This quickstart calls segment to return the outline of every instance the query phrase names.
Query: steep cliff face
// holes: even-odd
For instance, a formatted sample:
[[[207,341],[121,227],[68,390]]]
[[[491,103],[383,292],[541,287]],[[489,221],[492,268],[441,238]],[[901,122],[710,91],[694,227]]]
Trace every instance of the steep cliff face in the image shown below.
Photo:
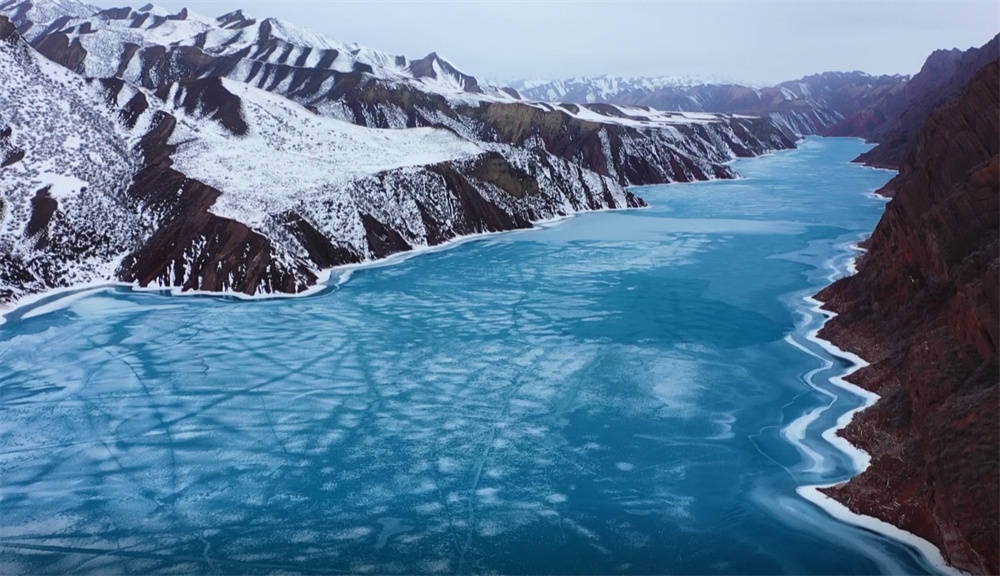
[[[945,102],[959,93],[980,69],[1000,56],[1000,34],[979,48],[942,50],[935,51],[927,59],[921,70],[898,91],[887,95],[871,106],[864,107],[828,131],[829,135],[860,136],[880,144],[855,160],[871,166],[893,169],[898,168],[914,139],[920,132],[931,113]],[[866,131],[853,132],[859,126],[871,126]]]
[[[888,188],[896,192],[859,263],[857,275],[839,281],[818,295],[827,308],[838,313],[821,332],[822,336],[872,362],[850,379],[882,396],[876,405],[858,415],[843,434],[873,455],[870,469],[828,492],[857,512],[884,519],[938,544],[952,565],[980,574],[1000,574],[1000,396],[998,348],[1000,341],[1000,135],[1000,61],[995,60],[979,70],[961,93],[930,115]]]

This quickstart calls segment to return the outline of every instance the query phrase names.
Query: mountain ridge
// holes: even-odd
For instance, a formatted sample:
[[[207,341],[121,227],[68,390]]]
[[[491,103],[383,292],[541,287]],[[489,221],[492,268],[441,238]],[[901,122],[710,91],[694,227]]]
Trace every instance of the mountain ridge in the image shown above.
[[[42,27],[30,21],[31,43],[4,17],[3,52],[8,53],[4,73],[29,85],[56,81],[51,93],[32,92],[30,97],[0,89],[0,98],[38,102],[52,119],[69,90],[96,93],[85,107],[94,119],[42,130],[30,128],[37,118],[3,118],[3,178],[12,189],[0,227],[7,274],[0,279],[0,298],[10,302],[37,291],[103,278],[151,286],[248,293],[301,292],[316,282],[324,268],[370,260],[469,234],[530,227],[532,222],[586,210],[643,206],[626,185],[735,177],[727,161],[795,145],[775,126],[761,119],[721,115],[688,115],[641,109],[526,103],[505,92],[489,93],[434,53],[417,62],[318,37],[286,23],[233,12],[212,21],[186,10],[173,13],[151,6],[102,10],[88,17],[64,16]],[[95,131],[87,122],[118,126],[94,148],[122,150],[130,161],[102,159],[125,170],[111,187],[75,174],[76,187],[52,196],[39,179],[62,177],[60,153],[28,137],[35,129],[72,143]],[[74,199],[84,191],[107,207],[101,218],[115,229],[110,239],[88,229],[94,215]],[[79,266],[82,254],[93,254],[93,264]],[[50,67],[49,59],[68,70],[64,73]],[[68,88],[85,78],[85,88]],[[79,165],[96,162],[84,156]]]
[[[780,123],[790,136],[797,137],[813,134],[822,134],[864,105],[899,87],[908,77],[896,75],[873,76],[856,70],[852,72],[827,72],[809,75],[768,87],[723,83],[698,84],[673,82],[668,79],[628,79],[612,78],[610,85],[605,77],[557,81],[523,90],[521,95],[527,98],[550,97],[577,102],[594,102],[651,107],[669,110],[747,114],[767,116]]]
[[[870,75],[861,71],[820,73],[766,87],[726,83],[702,83],[678,82],[669,78],[626,78],[606,76],[532,83],[521,87],[522,97],[561,99],[573,102],[592,102],[652,107],[661,109],[758,115],[768,117],[781,126],[791,138],[809,135],[859,137],[880,145],[855,160],[870,166],[893,169],[898,167],[907,148],[931,112],[960,90],[983,65],[1000,56],[1000,39],[996,36],[983,45],[963,50],[958,48],[937,50],[930,54],[919,72],[912,76],[896,75]]]
[[[885,98],[873,106],[858,112],[856,116],[885,118],[869,133],[868,138],[880,144],[854,161],[875,167],[896,168],[902,163],[911,143],[917,136],[925,122],[936,109],[964,90],[969,81],[988,63],[1000,57],[1000,33],[981,46],[962,50],[956,49],[935,51],[926,60],[920,71],[904,86],[904,90],[892,98]],[[856,121],[856,117],[844,121]]]
[[[657,122],[623,124],[623,116],[640,116],[649,110],[610,111],[527,102],[501,89],[485,89],[474,79],[433,54],[414,67],[408,59],[319,37],[315,41],[322,49],[281,39],[312,38],[313,33],[300,31],[290,24],[273,25],[240,15],[241,23],[231,14],[214,21],[188,12],[184,21],[169,22],[164,15],[153,21],[133,9],[120,8],[110,16],[69,20],[40,32],[31,42],[44,56],[85,74],[95,70],[100,77],[117,77],[154,91],[173,82],[216,76],[226,77],[283,95],[320,114],[375,128],[447,127],[469,138],[519,145],[524,142],[502,140],[509,131],[491,121],[491,109],[531,107],[576,118],[569,123],[599,122],[628,141],[647,139],[636,131],[661,127],[682,132],[653,146],[652,156],[667,168],[637,171],[623,166],[630,160],[607,152],[600,161],[595,154],[569,158],[560,146],[550,147],[558,139],[553,135],[542,138],[547,150],[603,174],[627,172],[646,175],[642,181],[619,177],[619,184],[647,184],[733,175],[724,165],[730,158],[728,149],[714,154],[707,163],[700,160],[706,150],[691,150],[683,144],[688,137],[715,138],[720,137],[679,125],[712,123],[713,132],[723,124],[741,124],[737,131],[756,134],[751,142],[733,142],[740,155],[793,146],[793,139],[762,122],[717,115],[711,118],[686,119],[683,115],[660,116]],[[526,111],[521,117],[540,117]],[[739,140],[723,134],[723,140]],[[547,126],[560,123],[546,119]]]
[[[268,103],[266,113],[253,115],[254,99],[275,98],[250,87],[211,79],[176,85],[158,94],[112,79],[88,81],[39,57],[6,20],[0,16],[0,60],[6,77],[18,79],[23,91],[8,84],[0,96],[36,105],[18,118],[2,118],[5,147],[22,151],[3,170],[5,207],[0,236],[5,248],[4,299],[11,301],[28,293],[102,277],[197,290],[257,292],[300,292],[316,281],[318,269],[380,257],[424,243],[440,243],[458,235],[530,226],[530,222],[578,210],[641,205],[641,200],[606,178],[576,169],[544,153],[500,147],[489,150],[450,132],[433,129],[378,131],[319,117],[289,100],[282,108]],[[278,146],[280,159],[285,146],[311,146],[303,136],[292,142],[280,139],[297,126],[309,127],[318,121],[329,135],[359,134],[355,145],[382,142],[383,147],[366,151],[340,148],[348,164],[358,158],[383,161],[387,154],[419,152],[420,157],[397,164],[377,164],[292,190],[291,203],[258,211],[259,222],[250,225],[218,213],[220,198],[239,199],[240,193],[225,193],[189,173],[219,176],[219,172],[191,166],[182,151],[185,147],[208,142],[202,153],[246,150],[248,136]],[[64,175],[58,165],[67,164],[66,146],[78,151],[98,126],[106,126],[87,150],[119,150],[129,161],[95,157],[81,150],[69,165],[73,175]],[[512,176],[550,183],[534,194],[508,197],[514,191],[504,178]],[[87,98],[72,123],[57,111],[73,93]],[[317,201],[340,203],[324,211],[321,204],[297,205],[295,196],[318,193]],[[385,195],[405,181],[413,195],[389,201]],[[102,166],[119,170],[103,182],[90,175]],[[288,175],[288,169],[256,171],[257,177]],[[107,238],[92,227],[99,218],[113,235]],[[46,178],[69,187],[57,190],[43,187]],[[493,162],[493,173],[476,171],[482,162]],[[407,142],[427,136],[436,140],[432,145]],[[78,265],[87,253],[93,255],[93,265]],[[411,211],[399,221],[398,207]],[[85,190],[89,199],[81,204],[77,199]],[[281,190],[274,179],[269,191]],[[308,207],[313,218],[302,217]],[[104,208],[94,213],[93,202]]]

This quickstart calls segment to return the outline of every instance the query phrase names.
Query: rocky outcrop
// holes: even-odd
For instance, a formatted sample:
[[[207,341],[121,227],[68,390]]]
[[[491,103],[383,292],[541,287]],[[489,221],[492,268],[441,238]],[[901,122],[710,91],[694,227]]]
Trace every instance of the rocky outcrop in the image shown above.
[[[220,217],[209,212],[221,192],[174,169],[171,157],[177,147],[167,144],[177,123],[173,116],[158,111],[151,120],[152,128],[142,138],[138,145],[144,161],[127,192],[127,201],[150,215],[155,222],[153,233],[125,257],[116,273],[118,279],[143,286],[153,285],[178,287],[183,290],[234,291],[248,294],[281,292],[288,293],[302,292],[318,279],[305,262],[279,258],[270,239],[236,220]]]
[[[838,313],[819,335],[867,359],[872,364],[851,376],[851,380],[881,395],[881,400],[855,417],[842,435],[872,454],[872,465],[858,477],[827,491],[854,511],[886,520],[937,544],[952,565],[979,574],[1000,574],[1000,394],[998,354],[1000,339],[1000,155],[1000,62],[995,60],[979,70],[960,94],[933,112],[910,147],[898,175],[886,186],[896,194],[870,239],[855,276],[840,280],[818,295],[827,308]]]
[[[934,110],[963,90],[972,77],[985,65],[1000,57],[1000,34],[979,48],[971,48],[965,51],[956,49],[936,51],[929,56],[919,73],[907,82],[902,90],[887,95],[872,106],[863,107],[859,111],[828,131],[830,135],[860,136],[880,144],[862,155],[855,161],[877,167],[894,169],[898,168],[913,140],[922,129],[927,119]]]
[[[686,182],[735,177],[736,175],[726,164],[731,158],[756,156],[771,150],[793,148],[795,142],[773,124],[764,119],[731,117],[715,122],[676,123],[669,132],[659,127],[639,128],[626,125],[591,121],[572,116],[554,105],[529,106],[517,103],[491,103],[474,107],[460,108],[460,113],[473,120],[472,130],[484,139],[523,146],[534,142],[539,144],[549,153],[580,164],[593,171],[613,178],[623,185],[645,185],[669,182]]]

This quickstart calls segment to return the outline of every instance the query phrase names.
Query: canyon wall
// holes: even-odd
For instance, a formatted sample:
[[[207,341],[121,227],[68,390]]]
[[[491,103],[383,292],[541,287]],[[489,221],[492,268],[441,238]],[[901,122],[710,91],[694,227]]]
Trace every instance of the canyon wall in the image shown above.
[[[842,279],[819,294],[827,309],[838,313],[819,335],[865,358],[872,364],[851,376],[852,381],[881,395],[881,400],[855,417],[842,435],[872,455],[872,465],[858,477],[827,492],[854,511],[888,521],[937,544],[952,565],[979,574],[1000,574],[1000,403],[998,379],[998,343],[1000,339],[1000,233],[1000,104],[1000,62],[995,60],[979,70],[962,92],[932,113],[909,148],[898,175],[885,188],[895,195],[869,241],[855,276]]]

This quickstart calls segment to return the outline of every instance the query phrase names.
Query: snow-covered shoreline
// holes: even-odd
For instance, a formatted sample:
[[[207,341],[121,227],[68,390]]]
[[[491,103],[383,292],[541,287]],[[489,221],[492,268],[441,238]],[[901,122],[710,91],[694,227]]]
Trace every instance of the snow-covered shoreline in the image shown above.
[[[111,289],[121,289],[138,293],[154,293],[172,297],[204,297],[244,301],[301,298],[317,295],[329,290],[334,290],[347,281],[356,271],[396,265],[415,257],[451,249],[467,243],[499,235],[528,232],[560,225],[572,218],[592,213],[644,209],[624,207],[580,211],[532,222],[531,228],[479,233],[459,236],[437,245],[415,246],[410,250],[393,254],[383,258],[352,264],[346,264],[318,270],[316,283],[302,292],[294,293],[265,293],[249,294],[232,290],[218,291],[184,290],[180,287],[154,286],[141,287],[133,283],[111,280],[96,280],[63,287],[54,288],[25,296],[8,304],[0,304],[0,328],[16,315],[16,319],[31,318],[63,309],[85,297]]]
[[[835,499],[824,494],[819,490],[841,484],[837,482],[817,485],[801,485],[795,490],[799,495],[813,503],[838,520],[884,535],[904,543],[918,550],[933,567],[946,574],[963,575],[967,573],[950,566],[943,557],[940,549],[927,540],[893,525],[873,517],[855,513]],[[844,373],[827,380],[833,385],[864,399],[864,404],[841,415],[834,426],[823,431],[821,437],[850,457],[859,475],[870,466],[871,457],[867,452],[855,446],[837,433],[847,427],[856,414],[872,406],[879,400],[880,396],[847,381],[848,377],[869,364],[866,360],[855,354],[841,349],[834,344],[817,336],[820,329],[815,329],[807,334],[806,338],[820,347],[831,356],[847,360],[853,364]],[[822,302],[807,296],[806,301],[813,304],[812,311],[825,317],[824,324],[838,314],[822,309]]]
[[[857,476],[867,470],[871,463],[871,455],[838,434],[846,428],[857,414],[877,403],[881,396],[847,381],[850,376],[870,364],[858,355],[840,348],[831,342],[819,337],[819,331],[838,314],[823,308],[823,302],[810,295],[802,298],[813,317],[822,316],[823,320],[820,326],[807,332],[803,338],[819,347],[830,356],[848,361],[851,365],[842,373],[825,380],[833,386],[863,399],[863,404],[840,415],[833,426],[822,431],[821,436],[827,443],[849,457]],[[932,567],[944,574],[959,575],[969,574],[949,565],[938,547],[927,540],[882,520],[855,512],[820,490],[836,486],[842,482],[798,485],[796,493],[839,521],[878,533],[903,543],[917,550]],[[812,452],[788,435],[797,431],[802,432],[824,412],[832,408],[837,397],[828,406],[805,413],[782,429],[782,436],[795,445]],[[858,256],[866,250],[853,242],[848,248],[856,253],[844,265],[849,276],[857,272],[856,264]],[[826,394],[832,393],[811,383],[813,376],[834,366],[827,360],[823,366],[810,372],[804,378],[814,390]],[[820,357],[789,338],[790,344],[810,354]],[[835,272],[828,278],[831,284],[837,279]]]

